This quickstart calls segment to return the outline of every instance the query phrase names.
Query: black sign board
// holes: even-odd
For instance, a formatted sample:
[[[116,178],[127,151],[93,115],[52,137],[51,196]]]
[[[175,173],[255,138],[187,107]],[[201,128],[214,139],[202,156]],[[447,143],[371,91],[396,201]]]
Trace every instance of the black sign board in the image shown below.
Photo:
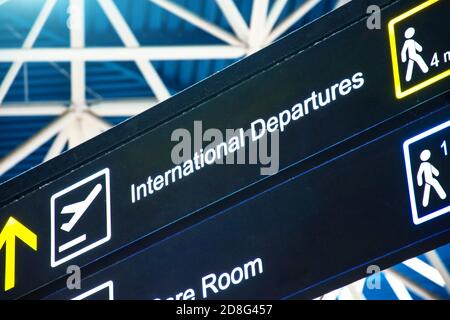
[[[399,250],[397,257],[408,257],[399,248],[408,244],[416,248],[408,255],[421,253],[419,242],[436,244],[432,237],[448,239],[448,218],[443,191],[435,191],[445,205],[435,203],[435,195],[430,193],[429,204],[422,208],[417,200],[420,194],[413,177],[418,165],[417,154],[425,150],[436,156],[439,146],[428,147],[428,138],[446,141],[447,128],[405,145],[410,161],[409,171],[405,171],[405,161],[392,157],[388,166],[388,157],[404,151],[401,146],[389,142],[385,152],[380,148],[346,157],[347,170],[366,171],[375,179],[362,179],[361,172],[350,180],[351,171],[337,174],[346,165],[340,160],[291,181],[286,175],[306,161],[312,161],[314,168],[349,150],[351,143],[361,145],[395,128],[399,120],[419,116],[424,110],[432,111],[448,104],[448,67],[445,63],[448,34],[435,35],[436,26],[448,31],[447,20],[434,19],[431,29],[422,15],[441,17],[442,12],[450,12],[449,3],[442,1],[378,1],[384,21],[382,30],[368,30],[364,13],[369,3],[363,1],[344,7],[217,75],[99,137],[4,185],[1,190],[3,205],[0,209],[0,225],[5,225],[0,238],[5,245],[5,264],[0,266],[0,273],[5,275],[4,290],[0,292],[0,298],[16,298],[32,293],[38,298],[58,279],[64,279],[69,265],[98,269],[119,250],[132,253],[137,242],[165,232],[171,226],[180,225],[190,217],[207,218],[207,210],[229,210],[230,214],[209,220],[162,245],[149,248],[140,255],[98,274],[122,274],[121,268],[148,268],[134,265],[140,258],[150,262],[157,256],[169,266],[178,265],[178,252],[190,252],[182,243],[192,244],[192,237],[203,239],[194,249],[204,253],[204,258],[219,263],[218,270],[261,258],[271,268],[291,278],[290,284],[297,288],[286,288],[286,279],[279,279],[280,288],[260,287],[269,282],[256,282],[257,294],[253,287],[226,297],[283,297],[291,292],[322,281],[351,267]],[[271,150],[280,173],[272,176],[261,175],[261,167],[249,164],[215,164],[212,160],[250,148],[265,138],[264,132],[279,141]],[[206,143],[193,146],[193,151],[181,164],[173,163],[174,133],[189,132],[195,137],[201,120],[202,132],[214,128],[220,132],[235,131],[220,145],[208,148]],[[357,255],[355,250],[345,251],[350,236],[371,222],[376,229],[387,223],[396,227],[391,234],[382,232],[386,239],[366,252],[366,248],[376,241],[370,234],[358,241],[364,254]],[[309,265],[276,264],[276,255],[289,254],[277,248],[276,243],[286,243],[286,249],[301,250],[303,245],[316,252]],[[205,234],[219,235],[218,230],[229,231],[233,238],[250,245],[248,252],[241,251],[218,258],[208,255],[218,251],[228,252],[235,247],[205,239]],[[135,290],[143,294],[140,298],[162,298],[178,288],[175,284],[154,283],[162,291]],[[272,188],[280,177],[290,181],[283,191],[252,192],[251,186],[266,182]],[[260,193],[265,195],[238,207],[227,209],[227,199],[234,196],[251,198]],[[325,247],[332,253],[335,264],[331,269],[319,266]],[[293,226],[316,230],[306,238],[293,237]],[[420,42],[427,50],[413,54],[405,40]],[[15,259],[11,260],[11,244],[16,236],[28,246],[22,246],[18,239]],[[161,280],[167,276],[178,282],[180,270],[170,267],[172,274],[156,276]],[[407,19],[414,19],[415,36],[408,37],[406,23]],[[376,171],[368,165],[373,157],[382,157]],[[444,58],[438,66],[432,65],[435,51]],[[435,123],[448,121],[448,112],[442,111]],[[338,223],[330,217],[330,208],[337,215],[345,216]],[[346,188],[353,191],[355,184],[360,186],[356,197],[345,192]],[[387,189],[376,191],[381,179],[384,175]],[[273,247],[262,249],[260,241],[274,243]],[[444,165],[440,164],[444,181],[449,178]],[[250,230],[251,221],[258,221],[262,224]],[[428,71],[421,67],[419,56],[426,62]],[[266,229],[270,224],[277,228],[273,234]],[[366,212],[361,211],[368,203],[375,204]],[[353,215],[364,215],[364,225]],[[137,297],[123,290],[123,297]],[[307,199],[298,204],[299,193]],[[306,217],[311,220],[305,225],[299,222]],[[422,185],[431,186],[429,176]],[[382,206],[393,200],[389,210]],[[259,217],[265,209],[271,213]],[[277,281],[270,275],[267,281]],[[321,293],[331,287],[323,286]]]
[[[411,153],[411,158],[406,158],[402,146],[408,137],[419,137],[417,148],[432,151],[430,161],[441,173],[436,181],[445,191],[450,189],[450,158],[439,145],[450,138],[450,103],[442,110],[398,129],[309,171],[302,172],[251,197],[149,247],[136,254],[102,270],[82,281],[86,289],[109,283],[115,298],[120,299],[264,299],[315,298],[326,288],[344,283],[342,279],[352,272],[368,276],[371,265],[384,265],[383,260],[406,258],[408,249],[426,248],[446,243],[450,235],[450,216],[443,216],[439,219],[435,212],[450,211],[449,199],[441,199],[438,194],[439,189],[432,190],[429,206],[418,205],[426,211],[427,221],[416,221],[408,210],[409,202],[405,161],[409,161],[415,175],[420,172],[420,155]],[[49,299],[72,298],[80,292],[66,289],[48,297]],[[423,186],[419,193],[425,196]]]

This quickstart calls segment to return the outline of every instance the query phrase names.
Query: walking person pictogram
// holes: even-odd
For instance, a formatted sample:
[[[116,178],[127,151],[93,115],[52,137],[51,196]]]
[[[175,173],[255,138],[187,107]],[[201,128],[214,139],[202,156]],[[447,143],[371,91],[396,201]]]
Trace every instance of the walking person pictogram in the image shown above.
[[[420,188],[425,182],[423,199],[422,203],[423,207],[428,207],[429,203],[431,188],[432,186],[438,195],[442,200],[446,199],[447,195],[439,182],[435,177],[439,177],[439,171],[428,161],[431,157],[431,151],[426,149],[420,153],[420,159],[422,162],[419,168],[417,176],[417,182]]]
[[[423,73],[428,73],[429,69],[428,65],[427,65],[422,57],[419,53],[423,51],[423,49],[421,45],[413,39],[415,32],[415,28],[409,27],[405,32],[405,36],[406,40],[403,46],[401,53],[401,58],[403,63],[409,62],[408,63],[406,77],[407,82],[411,81],[414,67],[415,63],[419,66]]]

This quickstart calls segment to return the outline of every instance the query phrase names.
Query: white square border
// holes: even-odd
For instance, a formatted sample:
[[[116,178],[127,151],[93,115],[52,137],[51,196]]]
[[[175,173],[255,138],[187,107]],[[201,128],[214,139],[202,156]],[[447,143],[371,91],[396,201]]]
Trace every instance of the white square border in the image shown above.
[[[83,300],[83,299],[92,295],[106,288],[108,288],[108,296],[109,300],[114,300],[114,288],[113,281],[109,281],[105,283],[104,283],[77,296],[71,299],[72,300]]]
[[[110,190],[110,172],[109,168],[105,168],[98,172],[66,188],[58,192],[52,196],[50,200],[51,208],[50,212],[51,228],[51,253],[50,262],[52,269],[86,252],[110,240],[111,238],[111,213]],[[56,261],[55,256],[55,199],[103,175],[105,175],[106,199],[106,215],[107,233],[105,237],[73,253],[63,258]]]
[[[409,147],[410,145],[431,135],[445,129],[450,126],[450,120],[449,120],[407,140],[403,144],[403,149],[407,176],[408,188],[410,199],[411,210],[414,224],[417,225],[435,218],[444,214],[450,212],[450,205],[431,213],[419,218],[418,216],[416,198],[415,200],[414,185],[410,158]]]

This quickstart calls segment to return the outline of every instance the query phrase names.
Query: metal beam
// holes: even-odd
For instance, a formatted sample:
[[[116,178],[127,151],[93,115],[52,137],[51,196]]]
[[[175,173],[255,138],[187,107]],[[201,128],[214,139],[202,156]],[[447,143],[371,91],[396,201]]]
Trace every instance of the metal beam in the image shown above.
[[[89,110],[98,116],[103,117],[128,117],[136,115],[158,104],[158,100],[153,98],[139,98],[135,99],[126,99],[104,100],[88,106]],[[59,116],[70,109],[74,106],[68,107],[64,105],[47,103],[49,104],[15,104],[14,103],[3,105],[0,109],[0,117],[32,116]]]
[[[234,46],[244,46],[242,42],[238,39],[226,31],[220,28],[197,15],[179,5],[167,0],[148,0],[155,4],[177,16],[185,20],[193,25],[198,27],[206,32],[227,43]]]
[[[336,2],[335,9],[340,7],[350,2],[352,0],[339,0]]]
[[[411,291],[425,299],[430,300],[438,300],[441,298],[440,297],[426,289],[421,286],[414,281],[408,278],[402,274],[395,270],[391,269],[384,270],[385,274],[385,275],[389,282],[390,277],[392,277],[396,280],[401,282],[402,285],[410,289]],[[396,290],[393,287],[394,291]]]
[[[43,144],[49,140],[63,129],[74,119],[75,115],[73,112],[68,112],[57,119],[41,130],[33,136],[2,159],[0,161],[0,175],[2,175],[32,153]]]
[[[366,300],[366,298],[363,293],[364,288],[366,279],[364,278],[365,279],[361,279],[349,285],[348,284],[349,291],[354,300]]]
[[[254,51],[260,49],[265,35],[265,27],[267,15],[269,4],[269,0],[253,0],[253,4],[251,18],[250,26],[249,45],[251,50]]]
[[[70,44],[71,48],[84,48],[85,44],[85,35],[84,0],[70,0],[69,5],[70,39]],[[81,60],[75,60],[71,62],[71,70],[70,74],[71,80],[71,101],[73,106],[82,106],[86,104],[85,93],[85,85],[86,81],[85,76],[85,61]]]
[[[265,35],[268,35],[272,30],[279,17],[280,16],[288,1],[289,0],[276,0],[268,15],[265,28]]]
[[[445,286],[445,282],[438,270],[437,270],[431,266],[419,259],[419,258],[415,257],[415,258],[410,259],[403,262],[403,264],[421,275],[436,284],[442,287],[444,287]]]
[[[246,43],[248,42],[249,30],[248,26],[238,9],[234,1],[232,0],[216,0],[216,2],[222,12],[236,35],[244,42]]]
[[[389,270],[385,270],[384,273],[386,279],[395,294],[399,300],[412,300],[412,298],[406,287],[402,281],[393,273],[389,272]]]
[[[84,142],[83,140],[82,127],[81,123],[82,121],[81,113],[76,115],[74,119],[68,124],[66,131],[67,131],[68,141],[68,148],[71,149],[75,147]]]
[[[42,8],[28,34],[23,43],[22,48],[27,49],[31,48],[34,44],[45,23],[53,8],[57,0],[47,0]],[[0,86],[0,104],[2,103],[7,93],[15,78],[23,63],[22,61],[9,60],[14,62],[9,69],[4,78]]]
[[[355,299],[350,290],[349,286],[345,286],[340,290],[339,295],[335,298],[338,300],[353,300]]]
[[[130,48],[120,47],[92,47],[80,49],[62,48],[17,49],[0,49],[0,62],[26,61],[29,62],[44,62],[51,61],[58,62],[79,60],[92,61],[130,61],[142,59],[166,61],[167,60],[192,60],[215,59],[232,59],[239,58],[245,55],[246,51],[244,48],[240,48],[223,45],[200,45],[196,46],[154,46]]]
[[[45,162],[57,156],[62,153],[66,144],[67,144],[67,135],[66,130],[62,130],[56,137],[46,155],[43,161],[44,162]]]
[[[91,117],[92,117],[90,113],[83,112],[85,113],[82,114],[81,129],[83,138],[83,142],[87,141],[103,132],[104,131],[103,123],[102,125],[97,122],[92,120]],[[111,128],[110,124],[108,127]]]
[[[159,102],[155,99],[126,99],[128,100],[123,100],[103,101],[97,104],[90,106],[89,110],[96,115],[102,117],[127,117],[134,116],[151,108]]]
[[[117,33],[126,47],[140,47],[139,43],[115,4],[110,0],[97,0]],[[135,61],[139,69],[153,92],[158,99],[162,101],[170,97],[169,91],[166,87],[152,64],[148,61],[142,58]]]
[[[89,121],[103,132],[109,130],[112,126],[110,123],[103,119],[97,116],[88,110],[86,110],[83,115],[85,119]]]
[[[290,15],[277,26],[267,38],[266,44],[270,44],[282,35],[287,31],[298,21],[303,17],[318,4],[322,0],[308,0],[302,4]]]
[[[341,288],[334,290],[320,297],[320,300],[336,300],[340,294],[342,290],[342,288]]]
[[[436,250],[432,250],[432,251],[426,253],[425,255],[426,257],[429,261],[436,269],[440,274],[444,280],[446,289],[449,294],[450,294],[450,278],[449,273],[445,265],[440,258]]]
[[[21,105],[11,104],[7,104],[0,107],[0,117],[5,116],[57,116],[67,111],[67,107],[63,105],[53,105],[27,104]]]

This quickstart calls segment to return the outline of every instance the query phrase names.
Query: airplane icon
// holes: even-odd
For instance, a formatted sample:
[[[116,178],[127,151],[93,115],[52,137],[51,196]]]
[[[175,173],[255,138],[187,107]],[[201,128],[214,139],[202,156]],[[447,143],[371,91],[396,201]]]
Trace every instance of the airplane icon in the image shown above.
[[[111,239],[111,209],[110,186],[110,172],[109,168],[105,168],[73,183],[51,195],[50,200],[50,225],[51,223],[50,264],[53,269],[54,268],[70,260],[107,242]]]
[[[102,189],[102,184],[97,184],[94,188],[89,194],[86,199],[80,202],[65,206],[61,211],[61,214],[73,214],[73,215],[69,222],[62,224],[61,228],[63,231],[70,232],[92,203],[101,191]]]

